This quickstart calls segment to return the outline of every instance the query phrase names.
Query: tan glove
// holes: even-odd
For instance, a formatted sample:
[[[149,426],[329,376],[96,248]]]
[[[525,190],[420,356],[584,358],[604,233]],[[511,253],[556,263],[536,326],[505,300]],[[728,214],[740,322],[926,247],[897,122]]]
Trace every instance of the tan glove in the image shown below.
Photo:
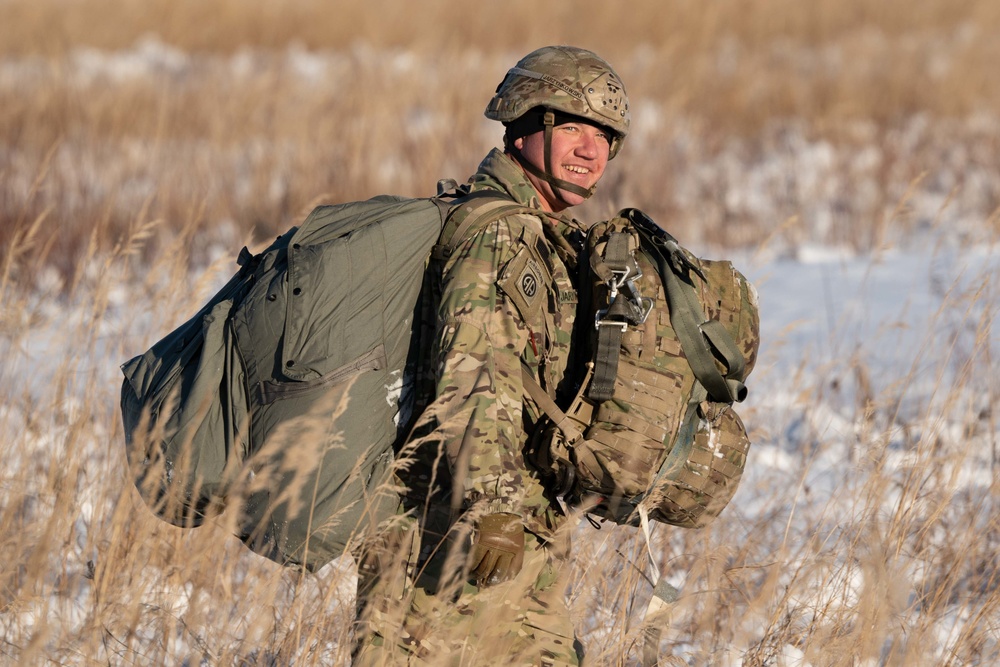
[[[514,578],[520,571],[523,565],[525,541],[523,525],[519,516],[507,513],[498,513],[484,516],[479,521],[471,556],[472,576],[480,587],[493,585]]]

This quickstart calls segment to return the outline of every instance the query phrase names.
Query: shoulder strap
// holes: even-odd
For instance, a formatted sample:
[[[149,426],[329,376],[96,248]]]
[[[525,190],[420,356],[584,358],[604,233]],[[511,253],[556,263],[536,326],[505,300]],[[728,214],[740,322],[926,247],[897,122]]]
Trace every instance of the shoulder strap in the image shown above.
[[[432,259],[443,260],[449,258],[456,246],[477,231],[508,215],[522,213],[539,216],[541,212],[515,202],[507,195],[491,190],[481,190],[464,195],[451,203],[446,203],[447,209],[444,213],[444,224],[438,242],[432,249]]]

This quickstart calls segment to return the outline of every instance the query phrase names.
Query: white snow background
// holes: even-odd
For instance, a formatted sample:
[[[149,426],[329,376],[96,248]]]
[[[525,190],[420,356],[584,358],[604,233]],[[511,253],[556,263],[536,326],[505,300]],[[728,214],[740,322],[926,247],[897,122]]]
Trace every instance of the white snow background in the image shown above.
[[[998,186],[997,165],[946,164],[907,205],[909,218],[925,221],[905,237],[888,235],[879,249],[864,253],[809,242],[784,245],[775,240],[728,254],[758,287],[762,323],[760,360],[748,383],[751,397],[740,410],[754,440],[742,487],[716,526],[699,536],[662,525],[654,529],[654,549],[682,596],[664,638],[669,650],[691,664],[736,665],[755,657],[765,664],[808,665],[807,647],[795,641],[829,620],[849,624],[871,586],[884,587],[884,628],[874,654],[860,657],[858,664],[879,664],[882,653],[903,645],[918,628],[924,664],[944,663],[954,642],[978,632],[980,664],[1000,661],[1000,620],[995,591],[1000,585],[998,380],[1000,373],[1000,250],[987,203]],[[167,288],[177,276],[133,273],[131,267],[94,261],[69,297],[54,271],[29,292],[3,291],[6,314],[0,332],[0,380],[13,400],[0,406],[0,504],[19,503],[24,529],[42,541],[51,511],[68,505],[76,515],[59,551],[23,551],[23,561],[0,566],[44,571],[31,591],[3,595],[18,602],[0,613],[0,656],[46,656],[67,665],[118,661],[113,641],[98,655],[76,655],[73,638],[90,632],[99,593],[89,575],[105,555],[116,491],[128,485],[117,408],[120,363],[143,350],[192,312],[232,271],[239,240],[208,249],[217,260],[201,274],[181,277],[183,289]],[[691,173],[678,172],[664,195],[682,198],[704,180],[725,183],[730,204],[751,216],[781,222],[767,185],[771,173],[793,183],[817,220],[837,221],[839,203],[822,189],[841,164],[856,159],[797,135],[794,125],[784,128],[793,138],[779,155],[735,150]],[[774,579],[774,604],[740,604],[736,644],[719,645],[685,633],[707,583],[682,565],[698,565],[698,552],[731,543],[734,550],[751,536],[769,549],[743,557],[761,568],[746,580],[766,574]],[[604,563],[617,556],[601,551],[610,534],[621,544],[642,545],[637,529],[604,527],[598,533],[584,521],[576,534],[578,569],[572,600],[583,640],[597,657],[621,617],[621,601],[601,601],[586,591],[589,557]],[[81,85],[163,71],[182,77],[192,58],[151,40],[126,53],[78,52],[69,76]],[[227,642],[246,642],[248,656],[259,637],[248,636],[238,619],[204,628],[179,627],[172,638],[142,633],[128,639],[134,651],[172,641],[174,655]],[[298,622],[279,601],[318,593],[240,548],[233,537],[225,557],[244,560],[244,575],[265,577],[277,591],[271,615],[286,633]],[[182,621],[192,605],[208,603],[171,578],[148,573],[158,583],[158,601],[175,600],[169,612]],[[951,598],[927,617],[918,603],[943,575],[952,557],[965,584],[949,582]],[[306,78],[341,67],[338,57],[293,49],[284,57]],[[955,539],[971,535],[986,542],[991,558],[967,564]],[[348,622],[352,611],[349,578],[340,594],[321,603]],[[75,461],[68,503],[51,490],[65,460]],[[36,62],[0,62],[0,78],[27,81]],[[636,607],[624,615],[638,623],[650,586],[639,582]],[[927,527],[916,539],[891,535],[896,525]],[[877,572],[861,554],[889,550]],[[979,173],[953,195],[954,173],[972,174]],[[238,74],[249,54],[219,64]],[[997,131],[997,118],[969,120]],[[720,253],[694,243],[693,249],[712,258]],[[213,612],[223,618],[239,612],[217,606]],[[910,131],[920,133],[926,121],[916,118]],[[771,566],[782,553],[780,572]],[[738,588],[740,572],[729,583]]]

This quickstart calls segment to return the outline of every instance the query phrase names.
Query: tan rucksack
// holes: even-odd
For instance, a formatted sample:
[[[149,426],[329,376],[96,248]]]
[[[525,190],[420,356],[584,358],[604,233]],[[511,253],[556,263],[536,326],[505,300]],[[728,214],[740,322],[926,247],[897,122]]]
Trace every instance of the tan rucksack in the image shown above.
[[[727,261],[707,261],[696,258],[639,210],[625,209],[612,219],[588,230],[589,276],[580,286],[582,318],[589,302],[595,324],[587,375],[571,407],[564,412],[529,378],[524,382],[529,392],[553,423],[531,447],[536,464],[554,477],[561,501],[592,506],[591,512],[620,523],[639,524],[640,516],[683,527],[701,527],[717,516],[733,497],[745,466],[750,443],[743,424],[731,405],[747,395],[743,383],[755,364],[759,340],[759,320],[756,293],[751,283]]]

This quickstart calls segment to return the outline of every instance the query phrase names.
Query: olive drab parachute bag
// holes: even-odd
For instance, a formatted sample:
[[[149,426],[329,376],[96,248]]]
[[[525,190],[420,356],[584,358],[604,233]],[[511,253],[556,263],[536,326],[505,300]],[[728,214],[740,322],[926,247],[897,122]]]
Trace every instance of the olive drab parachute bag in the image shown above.
[[[581,285],[581,304],[591,303],[590,365],[579,394],[565,412],[539,394],[540,389],[526,377],[525,385],[553,423],[532,451],[540,467],[554,476],[562,498],[577,502],[589,500],[594,513],[621,523],[636,525],[646,518],[684,527],[703,527],[718,515],[733,497],[744,469],[750,443],[744,425],[732,406],[747,396],[743,382],[754,367],[759,341],[759,318],[755,288],[729,262],[700,260],[679,246],[675,240],[640,211],[626,208],[610,221],[595,224],[588,232],[589,273]]]
[[[178,526],[196,526],[239,498],[238,536],[253,550],[280,563],[319,568],[396,511],[398,499],[390,484],[394,445],[404,436],[408,418],[401,400],[404,376],[420,314],[428,309],[418,301],[429,257],[444,254],[474,228],[524,208],[497,194],[453,191],[426,200],[381,196],[367,201],[320,207],[258,255],[241,252],[239,272],[197,314],[147,351],[124,364],[121,403],[128,459],[141,497],[157,516]]]

